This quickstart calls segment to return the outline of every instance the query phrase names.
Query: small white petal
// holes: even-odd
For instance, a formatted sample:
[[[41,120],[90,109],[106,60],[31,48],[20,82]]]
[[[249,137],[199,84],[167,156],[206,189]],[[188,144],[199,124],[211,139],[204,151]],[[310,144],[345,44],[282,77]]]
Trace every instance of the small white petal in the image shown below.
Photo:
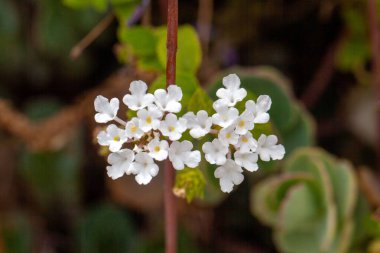
[[[131,120],[127,122],[126,127],[126,134],[128,138],[134,138],[138,139],[142,137],[144,133],[140,128],[139,125],[139,119],[137,118],[132,118]]]
[[[244,179],[244,177],[242,173],[243,172],[242,168],[238,165],[232,160],[228,159],[225,164],[217,168],[214,173],[215,177],[220,179],[220,183],[221,189],[224,192],[228,193],[232,191],[233,189],[233,185],[239,185]]]
[[[149,142],[147,146],[149,151],[149,155],[153,158],[158,161],[162,161],[166,159],[168,155],[168,151],[169,147],[168,142],[165,140],[160,141],[157,137]]]
[[[165,120],[163,120],[160,124],[159,130],[161,131],[162,135],[169,137],[169,139],[173,141],[178,140],[182,137],[182,133],[186,130],[186,119],[182,118],[178,119],[177,121],[177,116],[174,114],[170,113],[166,115]]]
[[[154,100],[154,96],[151,94],[146,94],[147,88],[147,86],[145,82],[141,81],[132,81],[129,89],[131,93],[132,94],[126,94],[123,98],[123,103],[127,105],[129,109],[136,111],[144,108],[151,105],[152,104]]]
[[[112,124],[106,128],[106,131],[102,131],[98,134],[97,139],[99,144],[103,146],[109,146],[110,151],[113,152],[119,151],[124,143],[127,142],[128,138],[126,134],[126,131],[117,127],[116,125]]]
[[[233,125],[230,126],[226,128],[224,128],[219,131],[218,138],[223,145],[227,146],[231,145],[229,144],[235,145],[238,143],[239,137],[234,130],[235,126]]]
[[[108,176],[115,180],[116,179],[124,175],[124,173],[128,174],[131,172],[129,172],[132,162],[134,158],[134,152],[128,149],[124,149],[114,153],[109,154],[107,161],[111,164],[111,166],[107,166],[107,172]]]
[[[227,88],[220,88],[216,93],[216,95],[220,98],[218,103],[227,105],[228,106],[234,106],[237,102],[241,101],[246,97],[247,93],[247,92],[244,88],[240,88],[240,81],[239,77],[235,74],[231,74],[223,78],[223,85]]]
[[[182,92],[181,88],[175,85],[170,85],[168,88],[168,92],[162,89],[158,89],[154,92],[155,100],[156,105],[163,111],[176,113],[180,111],[182,107],[182,106],[179,102],[182,98]]]
[[[205,159],[211,164],[216,164],[221,165],[225,163],[227,159],[226,156],[228,152],[228,147],[222,144],[219,139],[215,139],[211,142],[207,142],[203,144],[202,149],[205,154]]]
[[[265,161],[269,161],[270,159],[275,160],[280,160],[284,157],[285,153],[285,149],[283,145],[276,145],[278,140],[276,136],[272,135],[267,136],[263,134],[259,137],[258,141],[258,145],[256,151],[259,155],[261,160]]]
[[[99,123],[106,123],[112,120],[116,117],[118,109],[119,109],[119,100],[116,98],[112,98],[110,102],[109,102],[107,98],[104,97],[99,95],[95,98],[94,105],[95,110],[97,113],[95,116],[95,121]]]
[[[135,161],[133,164],[133,168],[131,172],[136,175],[135,179],[137,183],[146,185],[147,184],[152,180],[152,178],[158,174],[159,169],[158,165],[154,163],[153,159],[146,153],[145,152],[141,152],[135,155]]]
[[[169,159],[172,163],[174,168],[178,170],[182,170],[186,166],[190,167],[191,168],[197,167],[201,159],[200,152],[198,151],[191,151],[192,147],[193,149],[193,144],[189,141],[186,140],[182,142],[175,141],[170,145],[169,152]]]
[[[240,166],[241,166],[251,172],[256,171],[258,168],[257,162],[258,158],[258,155],[255,153],[250,152],[248,153],[238,151],[234,153],[235,162]]]

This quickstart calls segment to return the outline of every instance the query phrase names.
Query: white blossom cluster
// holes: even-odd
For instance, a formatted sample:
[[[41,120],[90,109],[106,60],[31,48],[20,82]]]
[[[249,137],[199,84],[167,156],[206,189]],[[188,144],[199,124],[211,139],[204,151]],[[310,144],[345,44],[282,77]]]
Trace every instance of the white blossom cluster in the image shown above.
[[[247,92],[244,88],[240,88],[240,80],[237,75],[233,74],[223,78],[223,84],[225,88],[220,88],[215,94],[220,98],[213,103],[213,107],[216,112],[211,118],[213,124],[219,126],[217,137],[211,142],[207,142],[203,144],[202,149],[205,154],[205,159],[211,164],[215,164],[218,166],[214,173],[215,177],[219,179],[222,192],[232,192],[233,186],[239,184],[244,180],[243,172],[243,168],[251,172],[258,170],[257,162],[259,157],[262,161],[279,160],[283,158],[285,151],[283,145],[277,144],[278,141],[276,135],[271,135],[267,136],[262,134],[257,141],[253,136],[251,132],[257,124],[267,123],[270,118],[268,112],[272,103],[270,97],[266,95],[259,96],[256,102],[249,100],[245,103],[245,109],[239,116],[239,111],[234,106],[246,97]]]
[[[137,111],[137,116],[126,122],[117,116],[120,101],[116,98],[108,99],[102,96],[97,96],[94,103],[96,112],[95,119],[98,123],[118,122],[119,126],[111,124],[97,135],[98,144],[108,147],[111,153],[108,157],[107,175],[113,179],[117,179],[125,174],[133,174],[138,184],[148,184],[158,173],[159,168],[155,161],[162,161],[168,158],[176,170],[181,170],[186,167],[193,168],[197,167],[201,160],[201,152],[193,149],[193,143],[187,140],[179,141],[187,129],[193,138],[200,138],[208,134],[214,134],[218,137],[212,141],[204,143],[202,149],[208,162],[219,166],[215,171],[215,177],[220,179],[220,184],[222,192],[231,192],[234,185],[240,184],[243,180],[243,168],[249,171],[254,171],[258,169],[258,157],[264,161],[283,159],[285,152],[284,147],[277,144],[277,137],[273,135],[268,136],[262,135],[258,140],[254,139],[250,131],[254,128],[255,124],[265,123],[269,121],[268,111],[271,105],[271,99],[265,95],[258,98],[256,103],[250,99],[245,105],[245,111],[239,115],[239,111],[234,106],[246,97],[247,91],[240,87],[240,80],[237,75],[232,74],[222,79],[225,88],[219,89],[216,94],[219,98],[213,105],[216,113],[209,116],[205,110],[187,113],[180,118],[176,115],[181,109],[182,89],[175,85],[170,85],[167,90],[157,89],[153,94],[147,93],[147,85],[142,81],[133,81],[130,86],[130,94],[124,95],[123,102],[130,110]]]

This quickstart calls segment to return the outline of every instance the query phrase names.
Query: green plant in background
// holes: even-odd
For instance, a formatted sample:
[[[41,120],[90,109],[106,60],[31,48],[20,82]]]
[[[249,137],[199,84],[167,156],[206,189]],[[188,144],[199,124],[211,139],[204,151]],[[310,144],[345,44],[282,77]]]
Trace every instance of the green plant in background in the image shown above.
[[[251,209],[253,213],[260,221],[273,228],[273,237],[277,247],[280,251],[285,253],[289,252],[296,253],[312,252],[344,253],[361,246],[360,244],[365,235],[363,227],[368,215],[368,207],[360,195],[354,171],[351,165],[346,161],[338,160],[322,150],[314,148],[306,148],[295,151],[288,159],[281,174],[267,178],[252,189],[251,200]]]

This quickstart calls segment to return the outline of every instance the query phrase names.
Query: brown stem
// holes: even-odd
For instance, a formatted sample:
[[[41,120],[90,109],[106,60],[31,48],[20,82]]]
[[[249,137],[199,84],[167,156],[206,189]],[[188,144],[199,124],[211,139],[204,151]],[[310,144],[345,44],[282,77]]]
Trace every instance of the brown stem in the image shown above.
[[[165,211],[165,217],[166,253],[177,253],[177,219],[176,200],[173,191],[175,176],[175,172],[171,163],[168,158],[165,163],[165,187],[164,191]],[[167,87],[171,84],[175,84],[176,68],[177,37],[178,23],[178,0],[168,0],[167,30],[167,58],[166,79],[166,83]]]
[[[370,35],[372,54],[373,63],[372,67],[373,79],[372,79],[375,96],[376,115],[377,129],[378,136],[377,137],[377,148],[376,152],[377,156],[377,165],[380,170],[380,108],[379,104],[380,98],[380,46],[379,48],[380,42],[380,36],[378,24],[376,2],[375,0],[368,0],[368,10]]]
[[[109,13],[81,40],[78,44],[74,46],[70,52],[70,58],[74,60],[75,59],[80,56],[83,50],[87,47],[111,24],[112,20],[113,21],[114,17],[113,13]]]

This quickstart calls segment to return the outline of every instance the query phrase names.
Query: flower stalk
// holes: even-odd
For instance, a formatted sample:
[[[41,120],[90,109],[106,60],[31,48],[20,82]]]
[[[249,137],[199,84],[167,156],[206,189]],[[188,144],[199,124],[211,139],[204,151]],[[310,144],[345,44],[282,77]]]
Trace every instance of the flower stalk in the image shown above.
[[[177,253],[177,219],[176,200],[173,191],[175,176],[175,172],[172,164],[169,159],[166,158],[164,172],[164,186],[165,220],[165,237],[166,253]],[[167,55],[166,78],[166,86],[168,86],[175,83],[176,69],[177,38],[178,28],[178,0],[168,0],[167,27]]]

